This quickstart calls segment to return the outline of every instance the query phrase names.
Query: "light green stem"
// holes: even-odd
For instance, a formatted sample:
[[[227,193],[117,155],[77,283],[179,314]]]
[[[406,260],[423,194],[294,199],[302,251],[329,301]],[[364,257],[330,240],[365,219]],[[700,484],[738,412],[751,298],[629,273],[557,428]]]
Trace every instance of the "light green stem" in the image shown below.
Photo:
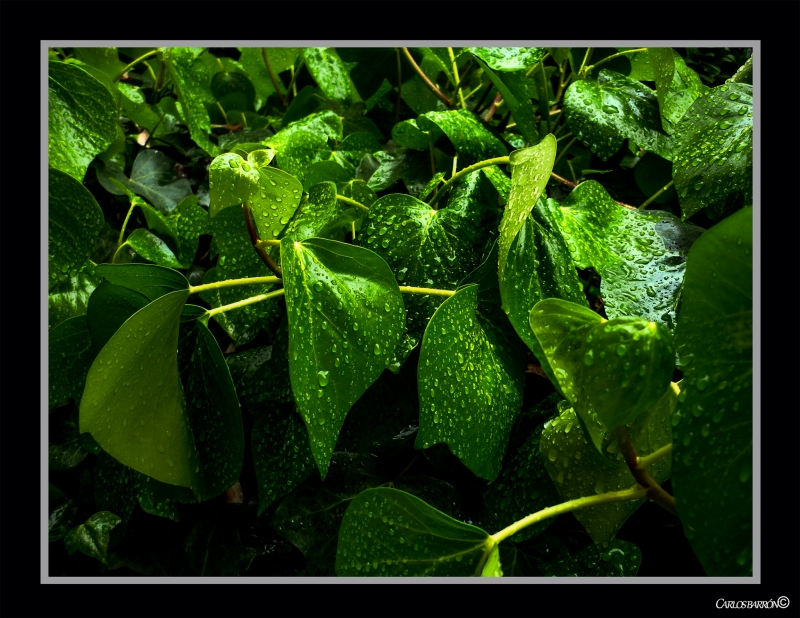
[[[509,156],[505,156],[481,161],[463,169],[452,177],[442,185],[438,192],[429,203],[432,208],[450,187],[461,178],[477,170],[495,165],[509,164],[510,160]]]
[[[126,246],[130,246],[129,245],[126,241],[120,245],[119,246],[112,257],[112,264],[116,264],[118,255],[122,249]]]
[[[575,142],[578,138],[573,137],[573,139],[569,142],[567,144],[561,151],[556,158],[554,162],[553,167],[555,167],[563,156],[565,155],[568,150]]]
[[[209,310],[206,315],[209,318],[217,314],[232,310],[273,298],[281,296],[285,294],[285,289],[281,287],[281,289],[268,293],[251,297],[243,300]]]
[[[136,205],[137,205],[135,201],[131,199],[131,204],[126,216],[123,222],[120,232],[118,240],[118,250],[122,246],[124,235],[125,230],[128,222]]]
[[[265,239],[259,240],[256,244],[256,248],[263,248],[269,246],[280,246],[281,241],[276,239]]]
[[[457,94],[459,98],[461,105],[462,109],[466,109],[466,105],[464,97],[460,85],[460,79],[458,71],[457,64],[452,47],[447,47],[448,51],[449,57],[452,63],[453,73],[456,85]]]
[[[654,463],[670,454],[673,448],[673,444],[670,443],[645,457],[637,457],[637,469],[646,469]]]
[[[578,72],[579,77],[582,79],[585,77],[585,72],[586,64],[594,48],[588,47],[586,51],[581,65]]]
[[[190,294],[198,293],[209,290],[247,285],[270,284],[278,283],[282,281],[280,278],[273,276],[264,276],[262,277],[255,277],[235,279],[231,279],[195,286],[189,286]]]
[[[582,74],[584,75],[588,74],[595,68],[615,58],[619,57],[623,55],[637,53],[647,51],[647,48],[638,48],[636,49],[628,50],[617,53],[602,59],[593,65],[586,67],[585,70]]]
[[[577,510],[608,503],[638,500],[646,497],[648,490],[637,485],[625,490],[605,493],[589,497],[584,497],[573,500],[541,510],[522,519],[490,536],[497,543],[503,541],[526,527],[548,518]]]
[[[402,293],[419,294],[450,297],[454,295],[455,291],[436,289],[405,286],[399,286],[399,288]]]
[[[539,102],[540,106],[540,115],[545,117],[547,133],[551,133],[551,125],[549,115],[550,107],[548,98],[547,79],[544,67],[543,61],[540,61],[539,65],[540,65],[542,77],[542,85],[544,92],[539,95],[546,99],[548,104],[543,109],[541,106],[541,101]]]
[[[641,205],[637,208],[640,210],[643,210],[656,199],[674,184],[674,180],[672,180],[668,183],[657,192],[649,198]]]
[[[129,64],[125,66],[119,74],[114,77],[114,82],[118,81],[123,75],[140,62],[148,58],[157,54],[160,50],[160,48],[146,53]]]
[[[337,194],[336,197],[337,199],[346,203],[354,206],[364,211],[365,212],[369,212],[370,209],[366,206],[350,198]]]

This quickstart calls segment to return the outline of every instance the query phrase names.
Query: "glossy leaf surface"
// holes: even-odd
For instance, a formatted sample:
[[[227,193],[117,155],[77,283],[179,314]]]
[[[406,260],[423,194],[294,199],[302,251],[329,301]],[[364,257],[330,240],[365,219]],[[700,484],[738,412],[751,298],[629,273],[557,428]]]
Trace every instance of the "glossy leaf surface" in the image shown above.
[[[123,265],[101,264],[95,268],[97,274],[114,284],[134,290],[142,294],[152,301],[172,292],[185,290],[188,294],[189,285],[187,279],[177,271],[168,268],[146,264],[127,264]]]
[[[526,86],[525,79],[521,74],[500,72],[502,70],[493,71],[488,66],[483,65],[493,84],[502,95],[504,101],[508,106],[517,125],[528,143],[532,145],[540,140],[536,116]]]
[[[302,53],[309,71],[321,89],[327,97],[341,104],[358,101],[360,99],[351,80],[347,69],[334,50],[316,47],[305,47]]]
[[[669,134],[674,134],[677,124],[696,99],[710,90],[693,70],[687,67],[682,57],[670,48],[650,48],[648,53],[656,87],[656,92],[664,131]]]
[[[107,511],[101,511],[91,516],[83,523],[70,530],[65,537],[65,545],[69,554],[79,551],[102,562],[106,563],[110,532],[122,520],[116,515]]]
[[[537,64],[547,53],[547,48],[531,47],[471,47],[466,50],[482,60],[492,69],[500,71],[517,71],[529,69]]]
[[[483,127],[473,114],[467,110],[454,110],[450,111],[434,111],[423,114],[417,120],[417,124],[422,131],[432,131],[434,124],[450,139],[459,155],[459,163],[462,168],[485,159],[504,156],[508,154],[507,150],[500,140]]]
[[[101,280],[95,273],[94,266],[88,261],[80,267],[74,277],[69,277],[51,289],[48,295],[48,328],[52,329],[60,323],[69,318],[85,314],[89,298],[93,291]]]

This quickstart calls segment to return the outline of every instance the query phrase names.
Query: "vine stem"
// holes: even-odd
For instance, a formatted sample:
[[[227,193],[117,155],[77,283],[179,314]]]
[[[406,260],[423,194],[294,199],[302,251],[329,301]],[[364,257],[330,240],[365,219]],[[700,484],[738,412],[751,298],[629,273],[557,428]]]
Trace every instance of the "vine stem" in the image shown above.
[[[615,58],[619,57],[623,55],[644,52],[649,48],[637,48],[639,49],[628,50],[622,51],[602,59],[593,65],[586,67],[583,75],[590,73],[593,69]]]
[[[113,82],[116,82],[120,79],[132,68],[139,63],[157,54],[161,50],[158,48],[144,54],[127,65],[114,78]]]
[[[305,65],[305,58],[303,56],[295,69],[293,64],[291,68],[292,72],[292,76],[289,85],[287,86],[287,97],[288,95],[288,91],[292,90],[293,97],[296,97],[296,80],[300,72]]]
[[[369,212],[370,209],[365,205],[350,198],[337,194],[336,196],[337,200],[339,200],[356,207],[364,211],[365,212]]]
[[[673,444],[670,443],[645,457],[637,457],[637,468],[642,469],[646,469],[657,461],[670,454],[673,449]]]
[[[135,200],[131,200],[131,204],[126,216],[123,222],[118,239],[117,248],[118,252],[123,243],[124,234],[126,227],[136,205]],[[116,252],[114,256],[116,258]]]
[[[395,112],[395,124],[399,123],[402,95],[402,76],[400,50],[395,48],[396,53],[397,65],[397,100]]]
[[[256,245],[257,248],[261,248],[271,246],[280,246],[281,241],[276,239],[263,239],[258,241]]]
[[[266,276],[264,277],[257,277],[232,279],[195,286],[189,286],[190,294],[198,293],[209,290],[246,285],[271,284],[279,283],[283,280],[274,276]]]
[[[643,210],[662,194],[667,190],[674,184],[674,180],[672,180],[664,186],[657,192],[649,198],[637,208],[640,210]]]
[[[544,91],[544,98],[547,99],[547,79],[544,67],[543,59],[539,63],[541,70],[543,87]],[[545,114],[540,111],[540,115],[544,115],[545,116],[547,132],[551,134],[550,114]],[[549,112],[550,108],[549,105],[544,109]]]
[[[456,293],[455,291],[438,289],[403,286],[399,286],[399,288],[402,293],[431,295],[448,297],[452,296]]]
[[[448,107],[452,107],[452,101],[440,90],[436,86],[428,77],[414,60],[406,46],[401,48],[409,62],[423,81],[434,94]]]
[[[277,265],[266,251],[263,246],[259,246],[260,241],[253,217],[251,208],[249,202],[245,201],[242,205],[245,221],[252,244],[256,252],[268,268],[278,277],[282,277],[282,271],[281,267]]]
[[[552,172],[551,172],[550,176],[554,179],[569,187],[573,189],[577,187],[578,183],[570,181]],[[618,204],[623,207],[633,210],[637,210],[637,208],[631,205],[615,200],[614,201]]]
[[[271,67],[268,57],[266,48],[261,48],[265,64],[271,79],[276,90],[284,107],[286,107],[287,103],[281,90],[278,84],[278,81]]]
[[[508,164],[510,160],[509,156],[505,156],[482,161],[467,167],[458,172],[442,185],[438,192],[431,200],[429,204],[432,208],[450,187],[461,178],[468,174],[480,169],[494,165]]]
[[[635,485],[628,489],[614,492],[609,492],[593,496],[580,498],[547,508],[532,514],[490,536],[496,543],[500,543],[526,527],[548,518],[581,509],[609,503],[638,500],[646,497],[648,490],[637,485]]]
[[[579,77],[582,79],[585,77],[585,70],[586,64],[591,55],[594,48],[588,47],[578,72]]]
[[[453,73],[456,84],[455,88],[461,104],[462,109],[466,109],[466,105],[462,90],[460,86],[461,84],[461,79],[459,76],[456,59],[452,47],[447,47],[450,60],[452,64]]]
[[[207,312],[206,317],[210,317],[228,311],[273,298],[285,295],[285,289],[282,288],[265,294],[255,296],[239,301],[212,309]]]

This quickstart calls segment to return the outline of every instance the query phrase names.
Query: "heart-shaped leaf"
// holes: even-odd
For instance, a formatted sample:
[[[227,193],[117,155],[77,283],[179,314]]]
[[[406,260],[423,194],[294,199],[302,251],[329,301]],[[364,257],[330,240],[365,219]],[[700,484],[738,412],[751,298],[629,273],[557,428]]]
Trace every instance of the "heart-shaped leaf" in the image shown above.
[[[420,398],[420,426],[416,442],[417,448],[425,448],[441,442],[447,443],[452,451],[473,473],[482,478],[494,479],[499,473],[510,430],[521,406],[524,381],[524,361],[504,338],[498,327],[476,312],[478,301],[478,284],[463,288],[439,306],[426,328],[420,355],[418,378]]]
[[[687,67],[682,57],[670,48],[649,48],[648,53],[653,73],[653,77],[656,83],[656,92],[664,131],[669,134],[674,134],[677,124],[696,99],[710,90],[693,70]]]
[[[48,196],[48,289],[53,290],[56,285],[65,283],[68,279],[77,277],[78,269],[82,267],[91,254],[96,240],[103,227],[104,218],[102,210],[90,192],[80,182],[68,174],[51,167],[49,171]]]
[[[347,104],[361,100],[349,75],[349,70],[341,60],[333,49],[321,47],[304,47],[302,53],[309,71],[320,88],[328,98],[342,104]]]
[[[48,328],[51,330],[60,323],[69,318],[85,314],[89,298],[93,291],[101,280],[95,273],[94,265],[88,260],[78,271],[74,277],[70,277],[50,290],[48,297]]]
[[[297,211],[292,219],[282,232],[281,237],[299,241],[314,237],[329,238],[333,240],[344,241],[346,231],[350,231],[351,223],[363,215],[363,210],[351,206],[337,199],[337,186],[332,182],[328,181],[317,184],[310,188],[307,199]]]
[[[367,249],[334,241],[316,238],[297,242],[285,237],[280,244],[289,323],[289,356],[292,390],[309,432],[312,450],[323,479],[339,432],[348,410],[390,363],[405,326],[405,313],[401,294],[391,271],[382,258]]]
[[[64,538],[66,549],[69,554],[79,551],[86,555],[97,559],[105,564],[107,560],[107,553],[111,530],[122,521],[117,515],[107,511],[101,511],[91,516],[83,523],[69,531]]]
[[[411,494],[393,488],[376,488],[363,491],[353,500],[345,513],[339,533],[336,557],[336,575],[341,576],[476,576],[481,574],[496,544],[489,534],[479,528],[463,523],[448,516]]]
[[[534,47],[470,47],[465,49],[482,60],[492,69],[499,71],[519,71],[529,69],[537,64],[548,53],[546,48]]]
[[[684,531],[707,574],[713,576],[748,576],[752,573],[753,531],[753,431],[753,282],[752,278],[753,210],[746,208],[721,221],[699,240],[689,253],[681,310],[676,337],[685,383],[674,419],[674,494]]]
[[[89,163],[99,154],[107,150],[117,136],[117,117],[115,101],[107,87],[85,70],[75,65],[58,62],[49,62],[48,67],[48,158],[50,166],[67,174],[79,182],[83,180]]]
[[[753,105],[753,87],[747,84],[729,83],[718,87],[696,99],[677,125],[675,133],[676,149],[674,160],[673,177],[679,196],[683,219],[687,218],[705,207],[715,205],[725,208],[731,204],[737,205],[752,191]]]
[[[187,279],[177,271],[168,268],[147,264],[126,264],[122,265],[100,264],[95,269],[97,275],[102,277],[114,284],[139,292],[152,301],[172,292],[185,290],[188,294],[189,285]]]
[[[418,117],[417,124],[420,130],[432,132],[436,126],[449,138],[459,155],[459,162],[462,169],[476,162],[491,158],[504,156],[508,154],[506,147],[480,123],[470,111],[466,110],[430,111]]]
[[[612,71],[602,69],[596,82],[588,80],[579,80],[571,83],[564,96],[564,112],[567,125],[577,138],[604,161],[618,152],[624,140],[629,139],[638,145],[672,161],[672,139],[662,130],[657,97],[653,91],[639,82]]]

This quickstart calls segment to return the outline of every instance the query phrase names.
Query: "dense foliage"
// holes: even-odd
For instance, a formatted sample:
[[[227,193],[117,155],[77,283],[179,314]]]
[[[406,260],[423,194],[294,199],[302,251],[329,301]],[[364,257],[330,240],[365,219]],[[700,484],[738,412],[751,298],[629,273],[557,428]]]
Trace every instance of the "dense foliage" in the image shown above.
[[[748,49],[590,48],[75,48],[49,51],[49,527],[51,575],[636,576],[643,559],[678,564],[675,574],[752,575],[752,59]],[[657,536],[659,515],[667,516],[677,541],[651,557],[620,531],[641,506],[640,527]]]

